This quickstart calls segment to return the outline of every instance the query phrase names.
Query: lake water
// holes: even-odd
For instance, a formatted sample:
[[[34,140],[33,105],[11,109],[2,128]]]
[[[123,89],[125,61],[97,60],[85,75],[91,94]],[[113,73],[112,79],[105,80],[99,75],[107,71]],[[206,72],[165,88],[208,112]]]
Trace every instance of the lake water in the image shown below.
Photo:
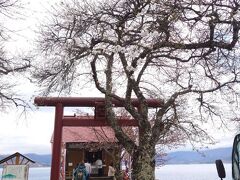
[[[220,179],[218,176],[215,164],[190,164],[188,165],[167,165],[160,167],[156,168],[156,180],[218,180]],[[224,164],[226,173],[226,178],[223,180],[232,180],[231,175],[231,164]]]
[[[192,164],[188,165],[166,165],[161,167],[157,167],[156,170],[156,180],[219,180],[215,164]],[[50,178],[50,168],[30,168],[29,175],[29,180],[49,180]],[[223,180],[232,180],[231,175],[231,164],[224,164],[226,172],[227,177]],[[2,173],[2,169],[0,169],[0,173]]]

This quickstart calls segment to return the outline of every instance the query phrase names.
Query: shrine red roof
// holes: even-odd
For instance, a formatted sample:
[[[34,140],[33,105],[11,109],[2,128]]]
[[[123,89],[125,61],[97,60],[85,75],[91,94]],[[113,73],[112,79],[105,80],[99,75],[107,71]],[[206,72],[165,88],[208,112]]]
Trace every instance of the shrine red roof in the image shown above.
[[[110,127],[63,127],[62,140],[63,143],[72,142],[117,142],[117,140],[113,131]]]

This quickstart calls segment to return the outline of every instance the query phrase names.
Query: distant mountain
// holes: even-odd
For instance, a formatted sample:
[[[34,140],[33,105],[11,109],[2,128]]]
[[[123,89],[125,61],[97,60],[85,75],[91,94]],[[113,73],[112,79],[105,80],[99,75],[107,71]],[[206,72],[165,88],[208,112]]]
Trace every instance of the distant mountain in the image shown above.
[[[215,163],[215,160],[220,159],[225,163],[231,163],[231,157],[232,149],[233,148],[230,147],[226,148],[219,148],[210,150],[198,151],[200,152],[192,151],[180,151],[168,153],[164,158],[165,164],[189,164],[210,163]],[[27,157],[31,159],[36,162],[33,166],[50,166],[51,164],[51,155],[49,154],[43,155],[31,153],[27,154],[23,154]],[[158,166],[162,160],[161,158],[158,154],[156,157],[156,165]],[[8,156],[9,155],[0,155],[0,160]]]
[[[38,154],[30,153],[28,154],[24,154],[25,156],[31,159],[36,162],[36,163],[41,165],[44,166],[50,166],[51,164],[51,157],[53,157],[49,154],[42,155]]]
[[[229,148],[221,148],[209,150],[199,151],[200,152],[192,151],[181,151],[168,153],[166,157],[164,157],[165,164],[188,164],[211,163],[215,163],[215,160],[220,159],[224,162],[226,163],[230,163],[231,162],[231,158],[232,148],[228,147]],[[160,165],[160,156],[157,156],[156,159],[156,165]]]

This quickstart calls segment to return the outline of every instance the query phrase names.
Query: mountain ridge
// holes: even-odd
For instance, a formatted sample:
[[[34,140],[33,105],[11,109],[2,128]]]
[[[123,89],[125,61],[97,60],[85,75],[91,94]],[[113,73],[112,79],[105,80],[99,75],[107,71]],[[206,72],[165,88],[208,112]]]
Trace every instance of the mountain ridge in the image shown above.
[[[156,165],[160,165],[163,158],[164,164],[192,164],[215,163],[215,160],[220,159],[225,163],[231,163],[231,161],[232,147],[227,147],[225,148],[219,148],[207,150],[199,151],[181,151],[171,152],[161,159],[161,158],[158,154],[156,157]]]
[[[155,160],[156,158],[156,165],[158,166],[162,164],[164,161],[164,164],[192,164],[211,163],[215,163],[215,160],[220,159],[225,163],[231,163],[231,157],[232,149],[231,147],[227,147],[225,148],[219,148],[207,150],[199,151],[178,151],[167,153],[167,155],[162,158],[161,156],[157,154]],[[51,154],[41,154],[31,153],[27,153],[23,155],[31,159],[37,163],[31,165],[31,166],[36,167],[46,167],[51,166]],[[0,155],[0,160],[8,156],[10,155]]]

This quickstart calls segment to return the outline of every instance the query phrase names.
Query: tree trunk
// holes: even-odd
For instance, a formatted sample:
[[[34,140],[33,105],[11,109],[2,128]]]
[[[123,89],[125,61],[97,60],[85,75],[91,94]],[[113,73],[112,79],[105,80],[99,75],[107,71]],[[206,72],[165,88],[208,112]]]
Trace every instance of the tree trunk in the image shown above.
[[[139,146],[137,150],[133,152],[133,158],[132,169],[133,167],[132,176],[132,180],[155,180],[155,147],[154,145],[150,145],[146,143],[142,146]]]

